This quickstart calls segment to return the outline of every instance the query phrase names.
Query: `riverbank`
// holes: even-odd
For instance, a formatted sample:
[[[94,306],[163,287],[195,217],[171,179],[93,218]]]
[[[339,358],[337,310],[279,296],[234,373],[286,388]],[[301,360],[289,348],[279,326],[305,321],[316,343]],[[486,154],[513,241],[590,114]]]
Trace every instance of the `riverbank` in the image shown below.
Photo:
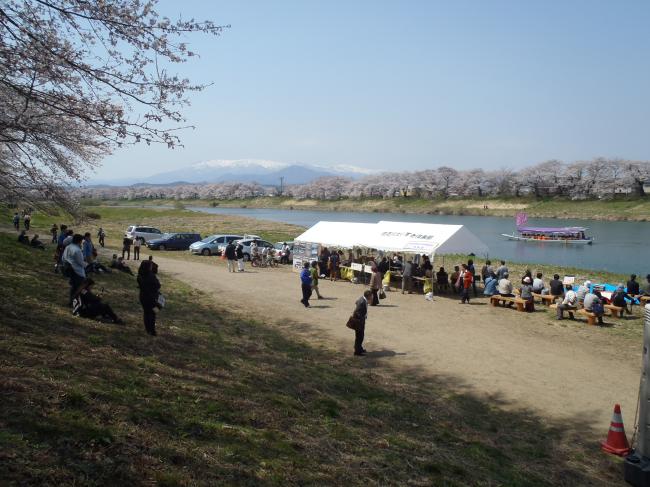
[[[229,200],[187,200],[179,201],[169,200],[95,201],[90,204],[140,206],[217,206],[231,208],[268,208],[317,211],[389,213],[452,215],[491,216],[509,218],[521,211],[526,212],[530,217],[539,218],[585,219],[611,221],[650,221],[650,199],[627,199],[572,201],[564,199],[554,199],[538,200],[530,198],[490,199],[452,198],[445,200],[432,200],[409,198],[375,199],[304,200],[281,197],[262,197],[256,198]]]
[[[343,342],[317,330],[318,323],[339,321],[349,309],[354,297],[346,283],[332,283],[332,309],[301,310],[299,302],[287,299],[286,285],[267,279],[272,276],[295,282],[295,274],[269,269],[262,288],[259,274],[229,275],[220,261],[197,258],[191,267],[156,254],[167,302],[155,340],[144,334],[134,278],[123,273],[96,275],[97,286],[127,325],[117,326],[73,317],[65,305],[67,284],[51,270],[51,253],[22,246],[11,236],[0,236],[0,301],[3,372],[0,388],[4,402],[0,417],[0,477],[9,483],[209,485],[467,485],[622,485],[619,459],[598,452],[596,440],[607,427],[610,404],[595,429],[584,421],[586,411],[560,418],[506,400],[496,391],[488,395],[474,391],[472,384],[459,376],[402,365],[404,350],[380,349],[380,336],[368,334],[369,356],[356,361],[349,352],[350,333]],[[544,354],[583,344],[590,357],[605,361],[610,354],[598,355],[615,342],[598,336],[599,328],[584,329],[593,336],[587,341],[569,328],[542,328],[547,340],[559,340],[563,347],[545,347]],[[498,325],[491,343],[533,331],[512,322],[481,320],[480,328]],[[477,334],[458,331],[474,322],[467,319],[440,330],[441,336],[457,336],[459,346]],[[604,368],[583,363],[576,369],[594,373],[580,384],[597,387]],[[529,317],[510,310],[488,310],[479,305],[471,311],[515,318]],[[530,337],[511,349],[524,357]],[[381,331],[378,310],[371,311],[375,334]],[[484,375],[493,374],[483,359],[474,361]],[[499,352],[494,363],[512,370]],[[482,337],[474,345],[491,357]],[[409,333],[397,333],[396,338],[420,334],[409,325]],[[392,310],[392,314],[415,307],[405,304]],[[440,304],[451,311],[458,309],[456,303]],[[570,392],[563,377],[556,384]],[[565,356],[572,361],[577,351],[573,350]],[[569,346],[562,337],[566,334],[572,336]]]

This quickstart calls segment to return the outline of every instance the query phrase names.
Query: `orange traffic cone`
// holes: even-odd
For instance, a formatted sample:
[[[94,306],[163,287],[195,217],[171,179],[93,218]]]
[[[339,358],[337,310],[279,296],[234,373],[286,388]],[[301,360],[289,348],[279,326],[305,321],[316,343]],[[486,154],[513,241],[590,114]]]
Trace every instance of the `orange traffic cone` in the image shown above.
[[[624,430],[624,426],[621,413],[620,404],[615,404],[613,416],[606,441],[601,442],[601,449],[605,452],[621,456],[626,456],[630,451],[629,444]]]

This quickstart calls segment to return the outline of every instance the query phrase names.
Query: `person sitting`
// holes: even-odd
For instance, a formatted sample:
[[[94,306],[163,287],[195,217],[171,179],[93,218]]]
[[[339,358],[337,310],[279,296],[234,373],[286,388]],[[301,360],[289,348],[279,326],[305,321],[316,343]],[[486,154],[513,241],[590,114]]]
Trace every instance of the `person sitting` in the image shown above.
[[[456,295],[460,291],[459,287],[460,267],[456,265],[450,277],[450,281],[452,289]]]
[[[21,230],[20,234],[18,236],[18,242],[29,246],[30,242],[25,230]]]
[[[649,273],[646,277],[647,283],[643,286],[642,291],[642,295],[646,296],[650,296],[650,275]]]
[[[125,264],[123,259],[122,257],[118,257],[117,254],[113,254],[113,256],[110,267],[129,274],[132,275],[134,274],[132,272],[128,265]]]
[[[508,269],[504,260],[501,260],[500,263],[501,264],[496,271],[497,279],[500,280],[502,279],[504,274],[508,273]]]
[[[576,292],[573,291],[572,285],[567,284],[565,290],[563,302],[557,305],[557,320],[561,320],[564,319],[563,312],[567,310],[571,319],[575,318],[574,317],[572,310],[576,307],[577,303],[577,297]]]
[[[564,287],[563,282],[559,280],[560,276],[558,274],[554,274],[553,279],[549,282],[550,294],[556,297],[562,297],[564,294]]]
[[[543,291],[545,291],[545,287],[543,279],[542,280],[543,274],[540,272],[538,272],[535,278],[532,283],[532,288],[533,292],[538,294],[548,294],[548,290],[546,290],[546,293]]]
[[[444,268],[445,267],[440,267],[438,272],[436,274],[436,279],[439,291],[448,291],[449,289],[449,282],[448,275]]]
[[[534,312],[534,307],[533,288],[531,282],[531,277],[527,276],[523,278],[523,283],[520,288],[520,298],[525,301],[525,312]]]
[[[81,284],[73,300],[73,307],[72,309],[73,315],[78,315],[85,318],[93,319],[98,317],[108,319],[113,323],[118,324],[124,324],[124,321],[119,318],[108,304],[102,302],[100,297],[94,294],[91,289],[94,284],[94,280],[86,278]]]
[[[635,297],[639,295],[640,295],[640,288],[639,284],[636,280],[637,275],[633,274],[630,277],[630,279],[627,283],[627,288],[626,292],[631,296]]]
[[[500,295],[504,297],[514,297],[513,291],[513,287],[511,282],[509,279],[509,274],[507,271],[499,281],[498,279],[497,290]]]
[[[532,271],[529,269],[528,268],[525,272],[525,273],[521,280],[521,283],[524,284],[524,280],[527,278],[529,278],[532,284],[533,277],[532,276]]]
[[[604,313],[603,301],[598,297],[599,291],[590,292],[585,295],[584,302],[584,309],[589,312],[595,314],[598,320],[598,325],[603,325],[603,319],[602,317]]]
[[[37,234],[35,234],[31,240],[30,243],[31,247],[36,248],[42,249],[43,250],[45,249],[44,245],[39,239],[39,235]]]
[[[576,290],[577,301],[579,305],[583,305],[585,295],[589,292],[590,292],[591,286],[591,281],[587,280],[588,281],[585,281],[583,285],[579,286],[577,292]]]
[[[620,283],[612,294],[610,300],[612,305],[623,308],[628,314],[631,314],[631,304],[633,299],[625,290],[623,283]],[[627,301],[630,301],[630,307],[628,307]]]
[[[498,282],[495,272],[492,272],[486,276],[484,280],[484,290],[483,294],[486,296],[492,296],[498,294],[497,288]]]

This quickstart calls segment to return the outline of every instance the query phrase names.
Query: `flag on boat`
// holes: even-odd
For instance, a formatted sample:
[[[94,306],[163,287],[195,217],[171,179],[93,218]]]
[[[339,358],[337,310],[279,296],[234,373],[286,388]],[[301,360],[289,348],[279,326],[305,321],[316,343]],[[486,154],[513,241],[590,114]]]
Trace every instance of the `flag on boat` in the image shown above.
[[[522,226],[526,224],[528,220],[527,218],[527,214],[523,212],[520,212],[516,214],[516,226],[518,227]]]

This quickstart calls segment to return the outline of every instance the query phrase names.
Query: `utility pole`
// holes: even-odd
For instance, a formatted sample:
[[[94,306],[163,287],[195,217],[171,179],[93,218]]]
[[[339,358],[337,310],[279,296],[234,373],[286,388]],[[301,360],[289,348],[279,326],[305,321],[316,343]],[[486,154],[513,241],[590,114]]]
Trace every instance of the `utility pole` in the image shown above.
[[[283,194],[283,184],[284,178],[282,175],[280,178],[280,186],[279,195],[282,196]]]
[[[638,437],[637,449],[634,453],[626,458],[624,466],[624,476],[626,481],[636,487],[650,487],[650,481],[650,366],[650,303],[645,305],[644,345],[643,350],[643,356],[641,376],[641,385],[639,403],[639,413],[637,433]]]

